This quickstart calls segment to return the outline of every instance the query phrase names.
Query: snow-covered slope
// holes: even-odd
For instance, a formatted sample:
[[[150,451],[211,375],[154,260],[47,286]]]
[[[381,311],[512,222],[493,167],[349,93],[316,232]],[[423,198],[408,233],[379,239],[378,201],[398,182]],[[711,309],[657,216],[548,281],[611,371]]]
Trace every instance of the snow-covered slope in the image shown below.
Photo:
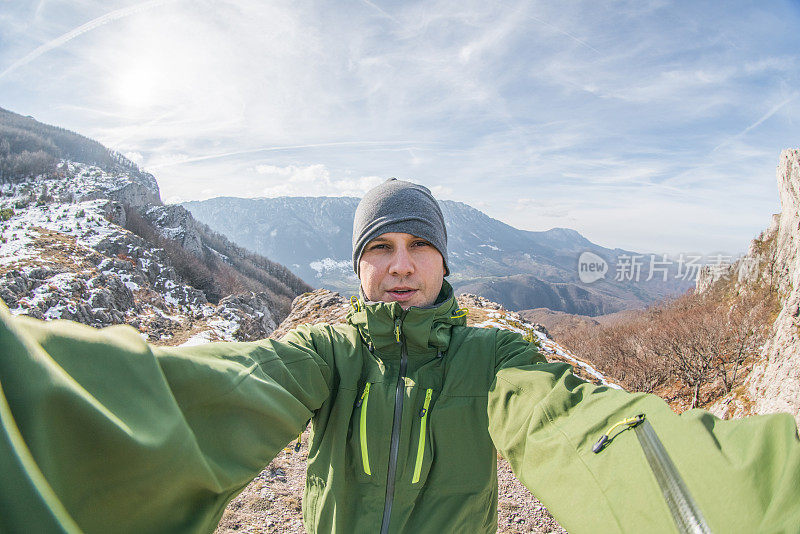
[[[58,175],[0,185],[0,295],[14,315],[27,315],[44,319],[70,319],[98,327],[122,323],[133,325],[149,340],[172,344],[203,341],[252,339],[267,336],[280,318],[273,313],[271,300],[264,295],[252,292],[223,299],[216,305],[210,304],[203,292],[187,284],[171,264],[164,250],[125,229],[125,207],[137,206],[161,213],[166,207],[148,204],[158,198],[157,186],[143,182],[139,177],[105,171],[91,165],[62,161]],[[161,227],[164,236],[174,238],[175,228]]]

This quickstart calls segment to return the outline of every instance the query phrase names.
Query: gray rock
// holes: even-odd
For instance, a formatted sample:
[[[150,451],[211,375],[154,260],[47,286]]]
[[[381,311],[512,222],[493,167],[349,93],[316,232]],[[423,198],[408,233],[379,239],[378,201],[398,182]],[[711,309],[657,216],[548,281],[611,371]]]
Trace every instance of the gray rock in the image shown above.
[[[239,328],[233,335],[238,339],[244,341],[260,339],[267,337],[278,327],[272,312],[274,305],[271,297],[266,293],[257,293],[251,292],[246,294],[232,295],[224,298],[218,303],[217,312],[222,318],[239,322]]]
[[[115,224],[121,227],[125,227],[126,219],[126,213],[124,207],[120,202],[112,201],[106,204],[103,208],[106,219]]]
[[[160,204],[160,199],[158,189],[154,191],[150,186],[137,182],[132,182],[121,188],[108,193],[106,198],[110,198],[119,202],[127,204],[134,207],[141,207],[153,204]]]
[[[24,315],[27,315],[34,318],[39,319],[43,319],[44,317],[42,311],[37,307],[30,307]]]
[[[53,270],[46,267],[40,266],[29,270],[26,275],[30,278],[40,280],[45,280],[57,273]]]
[[[90,298],[89,303],[93,308],[111,308],[113,305],[113,298],[110,291],[106,288],[102,288],[98,290],[93,292]]]
[[[203,253],[203,246],[201,237],[197,229],[197,224],[190,212],[184,207],[177,205],[170,205],[166,206],[150,206],[143,215],[160,230],[163,236],[176,241],[189,252],[197,257],[201,257]]]
[[[800,311],[800,222],[800,149],[791,149],[781,152],[777,173],[777,179],[781,202],[781,213],[774,216],[770,225],[751,245],[747,255],[731,267],[732,272],[737,274],[737,282],[741,284],[758,282],[774,286],[781,297],[782,307],[772,327],[772,333],[762,350],[762,356],[755,364],[745,383],[745,390],[753,406],[742,408],[738,399],[725,398],[711,408],[716,413],[763,413],[786,412],[793,414],[800,425],[800,343],[797,336]],[[702,282],[698,279],[698,291],[707,291],[711,285],[705,277]]]

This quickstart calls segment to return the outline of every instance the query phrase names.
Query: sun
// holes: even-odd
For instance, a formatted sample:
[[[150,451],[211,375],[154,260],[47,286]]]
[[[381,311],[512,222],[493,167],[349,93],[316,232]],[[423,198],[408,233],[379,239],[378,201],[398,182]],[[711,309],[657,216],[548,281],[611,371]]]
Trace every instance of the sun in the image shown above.
[[[154,103],[156,84],[156,77],[153,69],[142,66],[127,69],[120,74],[116,82],[116,91],[121,103],[126,106],[139,108],[146,107]]]

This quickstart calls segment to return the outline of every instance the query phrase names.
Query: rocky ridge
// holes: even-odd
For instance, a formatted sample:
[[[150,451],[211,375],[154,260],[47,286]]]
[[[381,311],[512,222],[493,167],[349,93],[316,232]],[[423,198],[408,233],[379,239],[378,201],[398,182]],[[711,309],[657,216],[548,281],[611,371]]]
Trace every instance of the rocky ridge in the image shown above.
[[[193,343],[215,340],[243,340],[263,338],[274,330],[281,317],[275,317],[274,304],[267,295],[251,292],[225,298],[216,305],[209,303],[204,292],[190,285],[176,272],[165,251],[124,228],[131,209],[142,209],[164,236],[177,241],[190,251],[199,241],[188,212],[179,206],[160,206],[158,187],[151,175],[108,172],[96,166],[62,160],[55,175],[0,185],[0,296],[14,315],[26,315],[42,319],[70,319],[97,327],[126,323],[138,329],[147,340],[167,344]]]
[[[701,292],[726,284],[736,291],[746,291],[754,284],[768,285],[777,291],[781,306],[772,326],[771,333],[743,386],[717,402],[710,410],[720,416],[736,417],[745,415],[784,412],[792,413],[800,425],[800,340],[798,336],[800,325],[800,149],[788,149],[781,152],[777,169],[777,179],[782,211],[774,216],[768,228],[751,243],[748,254],[735,263],[717,268],[704,268],[698,277],[697,290]]]
[[[303,533],[301,502],[305,480],[305,464],[308,453],[308,432],[303,432],[298,450],[294,450],[294,442],[282,451],[228,506],[217,530],[217,534],[248,533]],[[500,305],[477,295],[463,294],[458,296],[459,305],[467,310],[467,325],[478,327],[497,327],[517,332],[525,336],[540,347],[540,351],[551,361],[564,361],[573,365],[576,374],[595,383],[618,387],[587,363],[580,360],[573,354],[550,339],[544,327],[524,321],[517,313],[506,310]],[[498,507],[498,531],[502,533],[552,533],[565,532],[541,503],[514,476],[508,464],[502,457],[498,457],[499,502]],[[294,328],[302,324],[328,323],[333,324],[344,322],[351,303],[333,291],[321,289],[298,296],[294,301],[290,314],[270,336],[278,339]]]

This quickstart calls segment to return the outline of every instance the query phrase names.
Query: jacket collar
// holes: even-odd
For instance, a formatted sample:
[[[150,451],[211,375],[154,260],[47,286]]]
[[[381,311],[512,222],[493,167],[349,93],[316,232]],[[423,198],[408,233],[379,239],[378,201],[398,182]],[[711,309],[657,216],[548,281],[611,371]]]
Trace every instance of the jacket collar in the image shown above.
[[[458,313],[458,305],[451,286],[445,280],[441,291],[434,305],[427,307],[411,307],[404,311],[397,302],[364,302],[363,298],[353,302],[347,317],[347,322],[357,328],[365,342],[372,345],[380,357],[400,357],[401,344],[397,339],[396,325],[400,325],[401,341],[405,342],[409,356],[416,355],[435,355],[438,351],[445,352],[449,344],[452,325],[466,325],[465,317]]]

